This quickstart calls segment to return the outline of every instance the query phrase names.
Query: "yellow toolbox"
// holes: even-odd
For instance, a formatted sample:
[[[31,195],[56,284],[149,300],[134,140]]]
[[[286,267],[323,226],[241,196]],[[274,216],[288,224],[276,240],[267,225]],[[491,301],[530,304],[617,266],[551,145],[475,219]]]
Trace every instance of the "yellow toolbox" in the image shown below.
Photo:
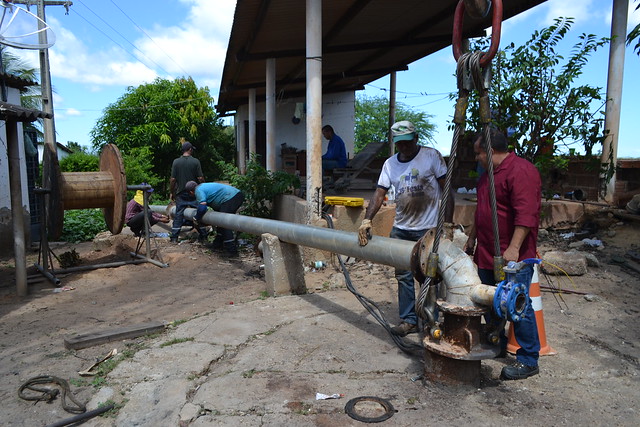
[[[358,207],[364,205],[364,198],[354,197],[347,197],[329,196],[325,196],[325,204],[330,205],[340,205],[352,207]]]

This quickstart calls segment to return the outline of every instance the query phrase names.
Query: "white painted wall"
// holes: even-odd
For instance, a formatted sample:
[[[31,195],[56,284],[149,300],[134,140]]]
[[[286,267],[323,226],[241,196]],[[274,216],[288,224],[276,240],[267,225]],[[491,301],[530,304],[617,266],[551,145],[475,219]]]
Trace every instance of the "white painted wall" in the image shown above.
[[[336,134],[344,140],[348,157],[352,158],[354,154],[355,92],[344,92],[332,94],[324,94],[323,99],[323,114],[322,125],[332,125]],[[296,110],[296,103],[302,103],[304,109],[305,98],[301,97],[277,101],[276,114],[276,141],[278,153],[277,158],[277,168],[282,169],[280,153],[281,144],[285,143],[300,150],[306,150],[305,120],[304,116],[298,124],[293,124],[292,119]],[[248,120],[248,103],[238,108],[234,120],[236,126],[243,126],[245,120]],[[265,121],[265,102],[256,102],[256,120]],[[328,141],[323,138],[322,153],[326,152]],[[322,129],[318,129],[319,134]]]
[[[0,144],[2,148],[0,151],[0,184],[0,209],[5,208],[11,210],[11,199],[9,183],[9,162],[7,150],[8,148],[7,142],[6,129],[4,121],[0,121]],[[26,210],[29,211],[29,204],[27,183],[26,160],[24,148],[24,144],[22,123],[17,124],[20,173],[22,188],[22,200]],[[9,87],[7,91],[7,102],[17,105],[21,105],[20,98],[20,93],[18,89]]]

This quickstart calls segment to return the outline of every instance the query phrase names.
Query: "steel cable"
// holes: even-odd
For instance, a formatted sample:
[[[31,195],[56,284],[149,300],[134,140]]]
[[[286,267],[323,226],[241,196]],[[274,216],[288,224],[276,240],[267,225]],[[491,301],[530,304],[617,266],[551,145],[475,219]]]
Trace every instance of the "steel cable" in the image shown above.
[[[354,295],[363,306],[382,327],[388,332],[392,339],[399,348],[406,353],[418,356],[422,356],[423,346],[411,342],[407,342],[401,337],[395,334],[392,329],[384,314],[375,302],[360,293],[352,283],[348,270],[340,254],[336,254],[340,267],[345,278],[345,282],[348,290]],[[334,228],[332,219],[329,215],[323,212],[322,216],[327,222],[329,228]]]

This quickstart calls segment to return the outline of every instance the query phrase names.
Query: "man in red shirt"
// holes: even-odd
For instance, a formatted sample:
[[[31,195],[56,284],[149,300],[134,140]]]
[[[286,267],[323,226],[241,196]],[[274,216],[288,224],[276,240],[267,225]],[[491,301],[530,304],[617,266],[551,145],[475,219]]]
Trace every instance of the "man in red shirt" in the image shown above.
[[[508,152],[508,143],[504,134],[491,128],[492,161],[494,169],[494,175],[500,243],[500,249],[505,262],[522,260],[536,257],[536,248],[541,202],[541,182],[539,172],[533,164]],[[475,215],[475,223],[470,232],[465,249],[470,253],[475,249],[474,261],[478,267],[478,273],[482,283],[495,285],[493,269],[494,241],[488,177],[486,173],[480,177],[477,188],[478,203]],[[503,368],[501,375],[503,379],[522,379],[539,373],[538,360],[540,346],[534,311],[531,305],[521,321],[514,323],[514,334],[521,347],[516,354],[517,364]],[[474,150],[477,161],[487,170],[488,162],[484,138],[481,133],[474,137]],[[515,276],[517,281],[529,287],[533,273],[533,265],[527,265]],[[503,330],[501,336],[502,345],[507,346]]]

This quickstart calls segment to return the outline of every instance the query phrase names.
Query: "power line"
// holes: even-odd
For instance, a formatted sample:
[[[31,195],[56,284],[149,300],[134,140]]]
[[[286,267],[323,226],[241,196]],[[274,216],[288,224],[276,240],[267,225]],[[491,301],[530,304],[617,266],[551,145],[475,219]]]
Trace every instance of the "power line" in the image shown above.
[[[449,92],[435,93],[421,92],[410,92],[396,91],[396,93],[408,95],[412,95],[417,97],[438,96],[447,95],[447,96],[451,93]],[[389,89],[387,88],[379,87],[369,83],[365,85],[367,86],[384,91],[389,91]]]
[[[115,111],[140,110],[147,109],[156,108],[175,105],[188,103],[194,101],[210,98],[210,96],[201,96],[203,97],[191,98],[179,101],[175,101],[159,104],[147,105],[135,107],[111,108],[110,109]],[[102,111],[105,109],[87,109],[65,108],[57,108],[57,110],[62,111],[68,111],[72,110],[74,111],[89,112]]]
[[[144,57],[154,64],[167,75],[171,75],[164,68],[152,59],[150,58],[141,50],[131,42],[122,34],[105,20],[90,8],[81,0],[77,0],[86,8],[98,18],[135,49],[141,53]],[[124,50],[126,49],[116,42],[111,37],[107,36],[108,37]],[[91,24],[94,28],[98,29],[95,25]],[[107,35],[105,33],[100,30],[104,35]],[[86,18],[82,18],[89,22]],[[135,54],[131,56],[135,58]],[[140,60],[137,57],[136,60]],[[131,54],[128,50],[127,52]]]
[[[147,34],[145,30],[142,28],[128,15],[113,1],[115,0],[110,0],[113,5],[126,17],[148,38],[176,65],[181,69],[185,76],[190,74],[176,61],[151,37]]]

